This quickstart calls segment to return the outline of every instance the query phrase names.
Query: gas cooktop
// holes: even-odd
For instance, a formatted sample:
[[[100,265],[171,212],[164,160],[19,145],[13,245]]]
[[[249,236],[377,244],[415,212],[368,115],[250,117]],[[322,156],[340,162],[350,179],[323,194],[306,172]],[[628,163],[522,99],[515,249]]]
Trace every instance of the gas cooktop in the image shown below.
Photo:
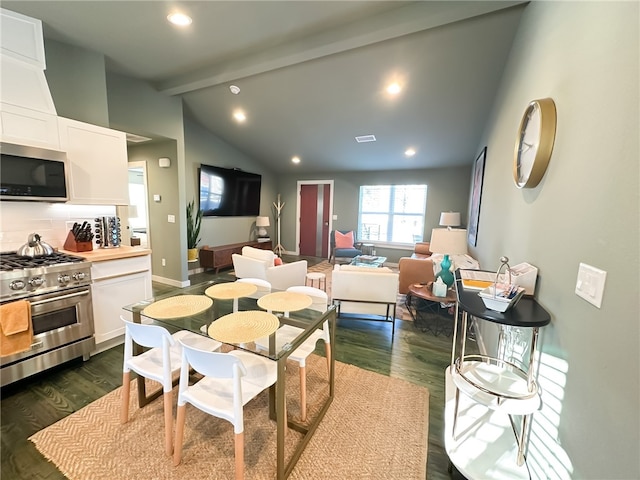
[[[0,254],[0,271],[4,272],[29,268],[37,268],[69,263],[77,263],[86,261],[84,258],[60,252],[55,252],[49,255],[35,257],[21,256],[14,252],[5,252]]]
[[[53,292],[92,283],[90,273],[91,263],[84,258],[59,252],[55,252],[46,256],[30,257],[17,255],[15,252],[0,253],[0,301],[30,297],[34,295]]]

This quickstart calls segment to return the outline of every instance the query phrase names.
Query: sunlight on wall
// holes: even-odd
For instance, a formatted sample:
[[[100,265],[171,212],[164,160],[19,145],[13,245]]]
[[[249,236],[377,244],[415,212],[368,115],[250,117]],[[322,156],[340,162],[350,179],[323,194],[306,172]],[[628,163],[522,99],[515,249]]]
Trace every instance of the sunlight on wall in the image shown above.
[[[529,437],[527,462],[533,479],[554,479],[568,480],[572,478],[573,466],[569,457],[559,443],[558,434],[568,366],[566,361],[543,352],[539,356],[538,382],[542,392],[543,407],[533,415]]]

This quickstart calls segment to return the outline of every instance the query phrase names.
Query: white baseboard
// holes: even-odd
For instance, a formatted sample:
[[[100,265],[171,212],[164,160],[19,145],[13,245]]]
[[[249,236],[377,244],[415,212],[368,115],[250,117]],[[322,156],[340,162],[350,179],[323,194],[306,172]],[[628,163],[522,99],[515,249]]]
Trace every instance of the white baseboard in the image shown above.
[[[184,288],[189,286],[192,284],[188,280],[183,282],[155,275],[152,275],[152,281],[153,281],[167,285],[176,287],[180,288]]]

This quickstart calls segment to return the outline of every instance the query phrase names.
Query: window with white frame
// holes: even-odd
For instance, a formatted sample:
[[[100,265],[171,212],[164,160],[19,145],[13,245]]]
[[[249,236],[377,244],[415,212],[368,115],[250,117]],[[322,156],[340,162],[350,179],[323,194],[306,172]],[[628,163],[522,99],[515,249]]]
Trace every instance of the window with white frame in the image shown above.
[[[414,243],[423,240],[424,224],[427,194],[427,185],[366,185],[360,187],[358,226],[358,240],[365,241],[392,243]]]

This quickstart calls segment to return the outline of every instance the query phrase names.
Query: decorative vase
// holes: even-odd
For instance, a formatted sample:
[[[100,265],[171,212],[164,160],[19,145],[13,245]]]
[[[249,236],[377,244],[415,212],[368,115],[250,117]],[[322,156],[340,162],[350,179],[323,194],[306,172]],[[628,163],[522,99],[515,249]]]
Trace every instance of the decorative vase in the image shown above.
[[[191,248],[187,250],[188,256],[188,262],[193,262],[198,260],[198,249],[196,248]]]

